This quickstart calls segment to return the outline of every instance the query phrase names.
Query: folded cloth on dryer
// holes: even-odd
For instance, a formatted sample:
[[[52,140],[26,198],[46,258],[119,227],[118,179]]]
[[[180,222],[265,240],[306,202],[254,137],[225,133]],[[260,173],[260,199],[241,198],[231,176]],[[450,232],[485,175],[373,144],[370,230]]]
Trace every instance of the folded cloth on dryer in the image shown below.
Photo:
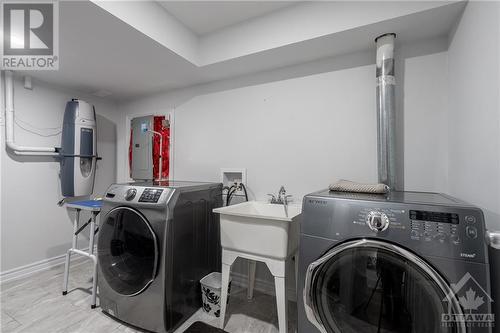
[[[378,183],[379,184],[375,184],[359,183],[342,179],[330,185],[329,187],[329,191],[346,192],[369,193],[382,194],[388,193],[390,189],[387,185]]]

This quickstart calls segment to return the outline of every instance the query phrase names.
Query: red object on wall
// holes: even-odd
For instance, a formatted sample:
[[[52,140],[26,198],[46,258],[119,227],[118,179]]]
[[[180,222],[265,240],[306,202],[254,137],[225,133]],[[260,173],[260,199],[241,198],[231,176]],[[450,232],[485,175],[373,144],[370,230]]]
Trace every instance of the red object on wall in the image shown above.
[[[133,151],[132,147],[133,143],[133,128],[131,128],[130,135],[129,152],[129,175],[131,179],[132,177],[132,157]]]
[[[162,144],[162,148],[163,148],[161,153],[162,157],[162,175],[161,179],[168,179],[169,175],[169,159],[170,127],[163,127],[163,120],[165,120],[165,116],[154,116],[154,131],[161,133],[163,141]],[[158,135],[154,135],[153,144],[153,177],[158,180],[159,168],[160,142],[160,138]]]

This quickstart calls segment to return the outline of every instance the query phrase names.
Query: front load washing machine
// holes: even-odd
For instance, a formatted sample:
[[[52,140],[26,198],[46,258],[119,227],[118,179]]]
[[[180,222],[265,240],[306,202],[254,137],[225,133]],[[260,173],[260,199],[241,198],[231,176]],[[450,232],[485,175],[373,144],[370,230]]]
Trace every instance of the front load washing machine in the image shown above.
[[[99,292],[100,306],[104,312],[128,324],[153,332],[171,332],[201,307],[200,287],[199,280],[208,273],[220,270],[220,241],[218,216],[212,213],[212,209],[222,206],[222,184],[168,181],[118,184],[111,185],[105,195],[98,240]]]
[[[383,333],[491,332],[494,321],[491,306],[489,271],[484,218],[481,210],[454,198],[434,193],[408,192],[392,192],[388,195],[375,195],[331,192],[327,190],[308,195],[304,198],[300,242],[298,308],[299,333]]]

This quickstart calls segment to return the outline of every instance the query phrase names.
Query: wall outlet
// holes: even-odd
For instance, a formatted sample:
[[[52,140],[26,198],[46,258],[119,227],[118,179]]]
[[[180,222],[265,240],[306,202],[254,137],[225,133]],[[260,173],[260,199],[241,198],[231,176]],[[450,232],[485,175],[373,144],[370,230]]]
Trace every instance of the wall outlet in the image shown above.
[[[242,183],[247,188],[247,177],[245,168],[221,168],[221,177],[220,181],[222,182],[223,186],[231,187],[235,183]],[[239,195],[243,196],[244,194],[243,190],[236,190],[235,195],[239,196]]]

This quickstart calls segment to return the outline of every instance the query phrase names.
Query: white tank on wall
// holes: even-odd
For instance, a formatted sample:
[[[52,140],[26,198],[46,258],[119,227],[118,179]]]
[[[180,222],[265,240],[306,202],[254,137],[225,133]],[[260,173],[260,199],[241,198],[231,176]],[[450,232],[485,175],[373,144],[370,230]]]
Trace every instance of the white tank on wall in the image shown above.
[[[61,185],[62,195],[66,197],[84,196],[92,194],[94,185],[97,156],[96,145],[96,116],[94,107],[86,102],[78,99],[74,99],[67,103],[63,121],[62,140],[60,154],[61,162]]]

